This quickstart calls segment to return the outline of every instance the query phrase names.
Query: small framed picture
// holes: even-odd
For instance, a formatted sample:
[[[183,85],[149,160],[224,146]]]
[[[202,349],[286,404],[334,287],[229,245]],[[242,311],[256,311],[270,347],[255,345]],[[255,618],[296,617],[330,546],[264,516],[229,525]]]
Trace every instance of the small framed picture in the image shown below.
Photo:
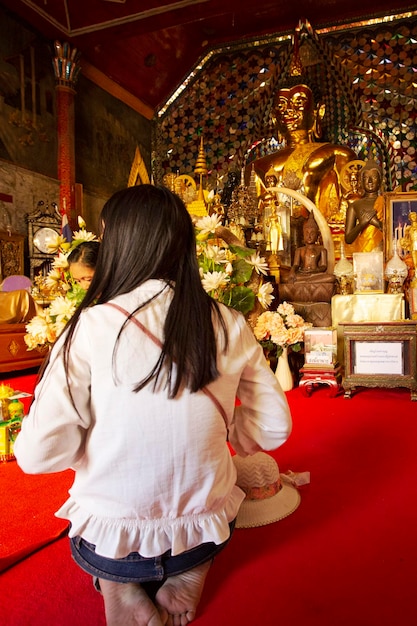
[[[355,288],[354,293],[358,294],[371,293],[384,293],[384,255],[382,251],[375,251],[371,252],[353,253],[353,261]]]
[[[411,212],[417,212],[417,192],[390,192],[385,194],[385,257],[387,261],[391,258],[394,252],[395,241],[399,241],[405,236],[406,227],[410,225],[409,216]]]
[[[321,367],[324,365],[332,365],[336,363],[337,359],[337,332],[336,328],[331,327],[318,327],[305,329],[304,334],[304,352],[305,364],[310,367],[314,366]]]

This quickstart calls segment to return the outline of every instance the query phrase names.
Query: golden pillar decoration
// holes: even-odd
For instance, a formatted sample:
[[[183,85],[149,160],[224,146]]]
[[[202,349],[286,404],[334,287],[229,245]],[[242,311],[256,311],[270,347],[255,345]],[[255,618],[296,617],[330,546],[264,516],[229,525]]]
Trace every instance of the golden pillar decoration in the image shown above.
[[[69,224],[73,230],[77,229],[75,210],[75,150],[74,127],[74,104],[75,86],[80,70],[79,62],[80,54],[75,47],[72,51],[68,43],[61,43],[55,40],[53,64],[56,86],[57,114],[58,152],[58,178],[60,182],[60,192],[59,207],[62,215],[67,214]]]

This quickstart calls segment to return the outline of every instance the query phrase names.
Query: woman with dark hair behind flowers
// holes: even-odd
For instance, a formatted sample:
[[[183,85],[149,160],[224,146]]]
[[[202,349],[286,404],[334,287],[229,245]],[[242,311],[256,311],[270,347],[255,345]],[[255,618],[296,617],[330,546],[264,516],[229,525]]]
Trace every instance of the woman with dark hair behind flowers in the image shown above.
[[[97,241],[86,241],[82,242],[72,250],[67,259],[69,267],[69,271],[73,280],[83,289],[87,290],[90,284],[95,271],[100,243]]]

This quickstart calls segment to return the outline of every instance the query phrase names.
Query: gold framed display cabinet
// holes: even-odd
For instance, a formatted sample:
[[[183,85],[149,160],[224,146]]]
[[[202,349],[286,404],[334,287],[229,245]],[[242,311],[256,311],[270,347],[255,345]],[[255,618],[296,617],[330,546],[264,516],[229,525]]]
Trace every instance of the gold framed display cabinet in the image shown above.
[[[345,398],[350,398],[356,387],[379,387],[386,388],[405,387],[410,389],[411,400],[417,401],[417,362],[416,358],[417,322],[412,320],[402,320],[389,322],[369,322],[347,323],[343,325],[345,372],[342,382]]]

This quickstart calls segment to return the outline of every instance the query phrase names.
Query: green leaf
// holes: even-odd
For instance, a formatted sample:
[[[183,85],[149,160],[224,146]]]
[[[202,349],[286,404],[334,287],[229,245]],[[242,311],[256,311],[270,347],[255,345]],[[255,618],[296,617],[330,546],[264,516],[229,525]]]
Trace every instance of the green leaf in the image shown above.
[[[227,290],[222,294],[221,301],[225,304],[246,315],[253,309],[255,302],[255,295],[251,289],[243,286],[238,286]]]
[[[243,258],[245,258],[252,255],[254,251],[243,247],[234,245],[229,245],[229,250],[238,257]]]
[[[233,264],[233,281],[239,284],[243,284],[249,281],[252,275],[253,270],[253,266],[249,265],[244,259],[237,259]]]
[[[81,303],[85,296],[86,292],[86,290],[82,288],[79,284],[75,283],[73,283],[71,289],[67,292],[66,297],[71,301],[75,302],[75,303],[77,307]]]

